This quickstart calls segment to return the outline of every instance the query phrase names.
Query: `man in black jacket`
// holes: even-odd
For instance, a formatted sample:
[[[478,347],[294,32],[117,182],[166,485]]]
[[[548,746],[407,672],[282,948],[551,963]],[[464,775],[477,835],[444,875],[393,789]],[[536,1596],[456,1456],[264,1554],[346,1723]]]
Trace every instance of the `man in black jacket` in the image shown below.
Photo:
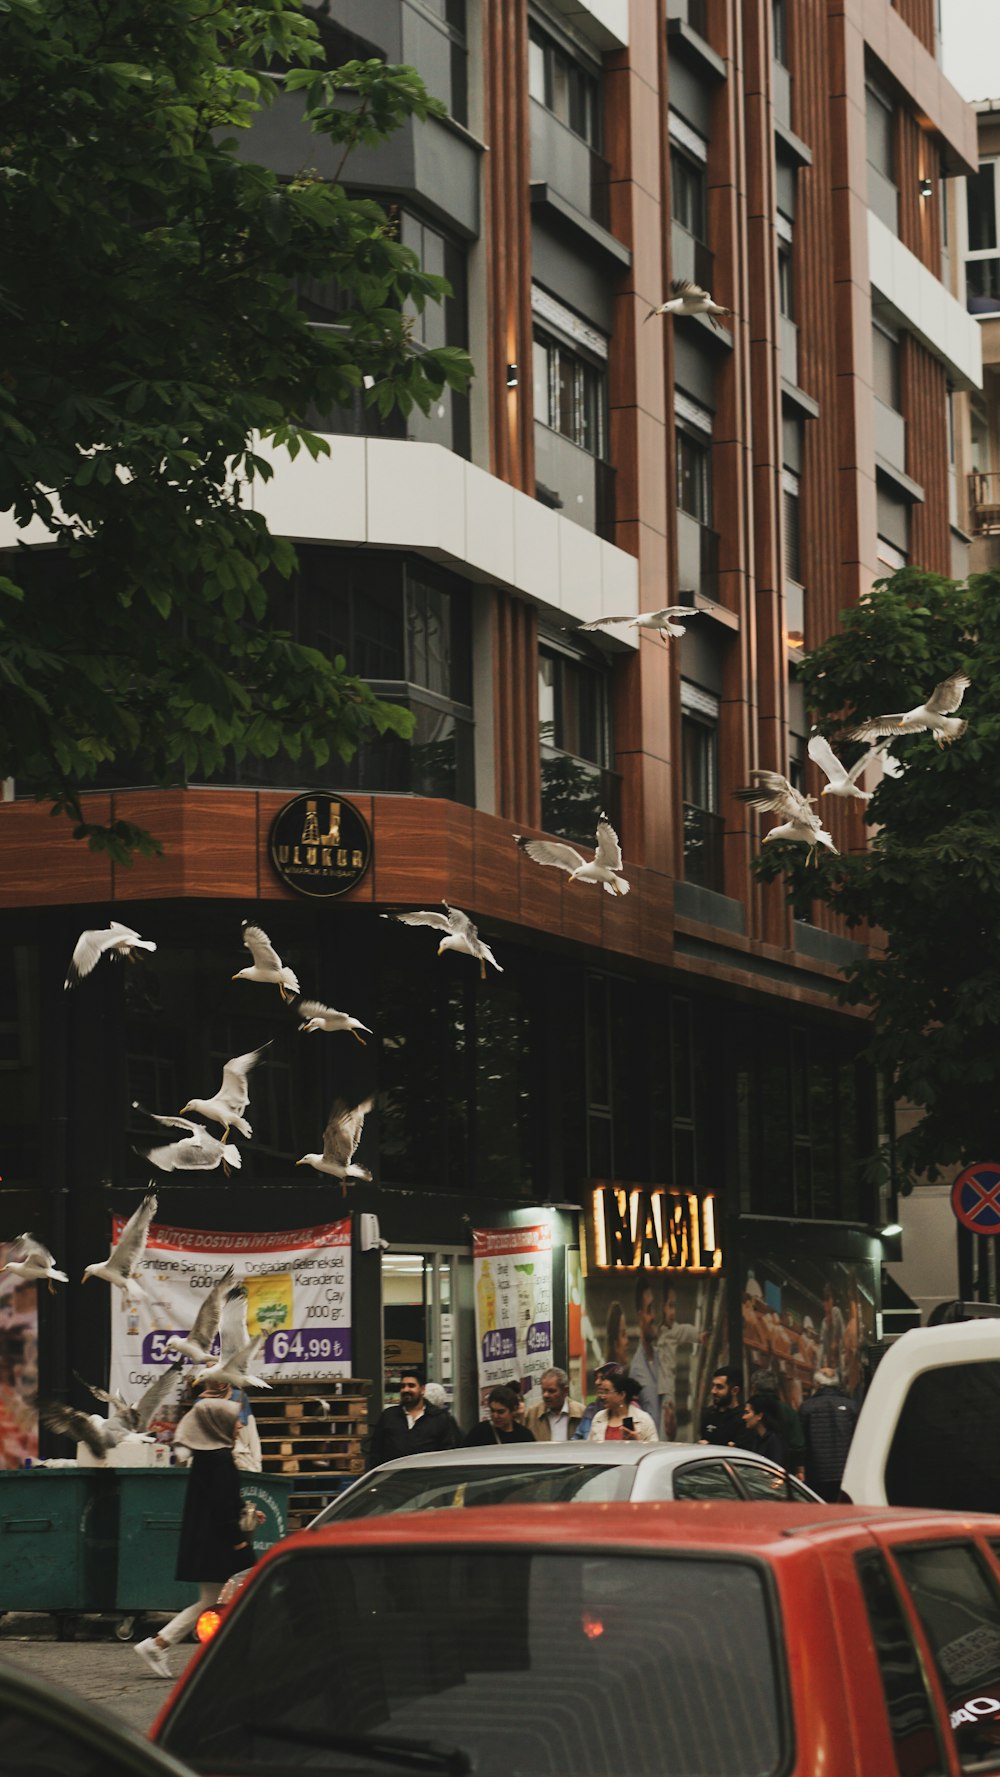
[[[859,1410],[856,1404],[840,1387],[838,1372],[827,1366],[817,1371],[814,1378],[815,1392],[804,1401],[799,1411],[806,1439],[805,1478],[808,1485],[827,1502],[838,1501],[843,1473]]]
[[[423,1372],[418,1368],[410,1365],[401,1371],[398,1405],[385,1408],[372,1430],[367,1453],[367,1468],[371,1469],[392,1459],[412,1454],[454,1449],[460,1441],[460,1431],[450,1411],[431,1406],[425,1399]]]
[[[747,1429],[743,1421],[742,1380],[740,1371],[733,1366],[723,1366],[714,1371],[710,1387],[710,1401],[702,1415],[700,1442],[744,1448],[749,1447]]]

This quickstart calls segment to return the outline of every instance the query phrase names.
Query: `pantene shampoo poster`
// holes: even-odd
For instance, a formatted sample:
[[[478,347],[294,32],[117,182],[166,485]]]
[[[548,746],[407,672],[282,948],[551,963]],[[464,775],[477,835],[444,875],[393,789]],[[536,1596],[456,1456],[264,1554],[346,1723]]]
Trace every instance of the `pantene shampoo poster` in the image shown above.
[[[112,1289],[111,1390],[120,1389],[129,1401],[173,1360],[165,1345],[172,1334],[189,1336],[209,1292],[228,1269],[246,1291],[246,1321],[249,1339],[262,1334],[265,1340],[252,1369],[273,1383],[276,1378],[314,1380],[352,1374],[350,1263],[351,1253],[351,1218],[294,1231],[255,1233],[191,1230],[152,1224],[138,1275],[143,1294],[127,1299]],[[124,1219],[115,1217],[112,1238],[119,1239]],[[217,1353],[220,1341],[216,1332],[210,1348]]]
[[[488,1389],[497,1384],[514,1384],[529,1402],[540,1398],[539,1378],[553,1363],[552,1233],[549,1225],[474,1231],[475,1315],[481,1404]]]

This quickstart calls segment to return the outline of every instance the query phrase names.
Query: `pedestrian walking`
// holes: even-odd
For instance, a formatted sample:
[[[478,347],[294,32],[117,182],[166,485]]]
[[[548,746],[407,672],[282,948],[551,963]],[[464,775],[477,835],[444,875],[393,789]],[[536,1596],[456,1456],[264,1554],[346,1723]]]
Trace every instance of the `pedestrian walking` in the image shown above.
[[[521,1398],[519,1392],[509,1386],[497,1385],[489,1390],[487,1400],[489,1418],[478,1423],[463,1439],[463,1446],[471,1448],[504,1444],[522,1443],[533,1444],[535,1440],[531,1431],[524,1425],[518,1423],[516,1418],[518,1403]]]
[[[837,1372],[831,1368],[821,1368],[814,1375],[815,1392],[803,1402],[800,1413],[806,1441],[805,1462],[806,1483],[825,1500],[832,1503],[837,1501],[848,1452],[858,1418],[858,1406],[841,1388]]]
[[[756,1453],[768,1458],[788,1470],[788,1454],[782,1431],[777,1398],[767,1393],[758,1392],[750,1395],[743,1409],[743,1419],[747,1432],[747,1446]]]
[[[368,1447],[367,1466],[369,1470],[387,1461],[407,1455],[454,1448],[460,1443],[461,1431],[447,1408],[434,1407],[426,1400],[424,1371],[416,1365],[404,1365],[400,1370],[399,1403],[384,1409],[371,1432]]]
[[[797,1410],[781,1397],[778,1377],[771,1370],[755,1370],[751,1376],[751,1391],[772,1396],[780,1422],[779,1430],[788,1454],[788,1467],[796,1477],[803,1479],[806,1445],[804,1432]]]
[[[587,1441],[638,1441],[651,1443],[659,1441],[655,1420],[639,1404],[641,1397],[641,1384],[621,1364],[606,1364],[597,1371],[597,1390],[600,1406],[591,1424]]]
[[[228,1399],[229,1385],[223,1382],[206,1383],[203,1395],[178,1423],[174,1444],[191,1452],[190,1470],[184,1502],[175,1578],[198,1585],[199,1599],[179,1612],[153,1636],[138,1643],[134,1650],[156,1677],[171,1680],[173,1676],[167,1658],[168,1649],[190,1633],[202,1612],[216,1603],[223,1584],[234,1573],[253,1562],[249,1541],[240,1528],[241,1502],[239,1476],[232,1453],[240,1416],[240,1404]]]

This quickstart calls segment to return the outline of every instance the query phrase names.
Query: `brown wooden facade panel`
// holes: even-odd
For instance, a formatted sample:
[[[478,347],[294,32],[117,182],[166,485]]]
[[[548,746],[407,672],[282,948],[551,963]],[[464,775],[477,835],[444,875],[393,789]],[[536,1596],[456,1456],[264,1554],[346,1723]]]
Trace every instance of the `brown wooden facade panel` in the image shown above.
[[[0,803],[0,906],[16,907],[98,903],[114,899],[114,873],[108,854],[91,851],[86,844],[72,838],[73,822],[62,816],[51,815],[48,805],[14,801]],[[92,824],[107,825],[113,819],[111,797],[96,795],[83,797],[84,819]]]
[[[907,418],[907,473],[924,488],[924,500],[911,508],[910,558],[914,562],[944,576],[951,573],[951,535],[949,509],[948,385],[945,368],[908,333],[901,341],[901,377],[903,408]]]

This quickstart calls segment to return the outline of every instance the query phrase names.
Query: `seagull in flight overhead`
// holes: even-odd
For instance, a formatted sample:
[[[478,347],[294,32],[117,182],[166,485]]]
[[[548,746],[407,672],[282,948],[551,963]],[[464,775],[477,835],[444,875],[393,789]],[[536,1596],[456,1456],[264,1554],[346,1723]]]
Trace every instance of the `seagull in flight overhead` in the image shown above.
[[[374,1097],[369,1097],[352,1108],[342,1098],[335,1101],[324,1132],[322,1153],[305,1154],[296,1164],[308,1164],[318,1171],[340,1178],[344,1191],[349,1177],[370,1183],[372,1176],[370,1170],[353,1162],[361,1138],[365,1116],[374,1106]]]
[[[249,1101],[247,1078],[250,1071],[260,1060],[270,1041],[255,1050],[229,1060],[224,1067],[222,1083],[216,1095],[208,1100],[193,1098],[182,1107],[181,1115],[192,1112],[211,1122],[218,1122],[223,1128],[225,1141],[231,1127],[235,1127],[244,1138],[250,1139],[253,1130],[243,1115]]]
[[[252,1338],[249,1334],[247,1320],[247,1290],[240,1284],[228,1290],[222,1307],[219,1332],[220,1346],[218,1358],[201,1371],[197,1379],[200,1385],[208,1381],[226,1381],[233,1387],[244,1388],[251,1385],[270,1389],[271,1385],[262,1377],[254,1373],[251,1368],[263,1348],[266,1335],[260,1332]]]
[[[630,890],[630,883],[620,875],[624,863],[618,837],[605,814],[601,812],[596,831],[596,849],[593,859],[587,859],[569,843],[544,840],[527,840],[517,833],[512,836],[520,849],[536,863],[561,869],[568,873],[571,880],[601,884],[607,894],[624,897]]]
[[[926,702],[908,711],[881,715],[870,718],[848,731],[849,739],[865,741],[879,737],[930,731],[939,747],[950,744],[965,734],[968,725],[966,720],[954,718],[954,713],[961,705],[964,693],[973,681],[965,674],[957,671],[936,686]]]
[[[467,914],[443,901],[444,913],[423,910],[397,914],[383,914],[379,916],[410,926],[429,926],[445,933],[438,946],[438,956],[448,949],[469,955],[479,961],[481,978],[485,979],[487,961],[499,972],[503,972],[502,966],[497,962],[489,946],[479,938],[477,929]]]
[[[328,1007],[320,1002],[302,999],[297,1005],[296,1013],[303,1022],[300,1026],[300,1034],[318,1031],[332,1032],[349,1031],[363,1047],[365,1039],[358,1034],[361,1030],[373,1035],[371,1029],[349,1014]]]
[[[694,282],[682,279],[674,279],[671,283],[671,294],[663,303],[651,309],[646,316],[646,321],[656,315],[689,316],[707,314],[715,327],[720,327],[716,316],[732,314],[731,310],[714,302],[709,292]]]
[[[237,972],[231,979],[278,985],[282,1000],[289,1000],[300,992],[299,982],[292,969],[282,963],[266,933],[257,925],[243,921],[243,944],[252,952],[253,964]]]
[[[203,1125],[181,1116],[160,1115],[144,1109],[137,1101],[133,1101],[133,1107],[164,1126],[186,1130],[186,1136],[174,1142],[146,1150],[135,1149],[140,1155],[162,1171],[187,1170],[214,1170],[221,1163],[227,1176],[231,1168],[241,1166],[241,1153],[231,1144],[212,1135]]]
[[[219,1332],[223,1301],[233,1284],[234,1268],[230,1265],[212,1287],[200,1305],[192,1326],[186,1335],[173,1334],[165,1341],[164,1349],[179,1358],[186,1357],[198,1364],[211,1362],[211,1349]]]
[[[69,1282],[67,1274],[55,1268],[53,1254],[29,1232],[21,1233],[11,1244],[16,1255],[0,1267],[0,1273],[9,1270],[24,1281],[29,1282],[45,1279],[50,1293],[54,1294],[53,1281]]]
[[[811,798],[802,794],[782,774],[766,769],[755,769],[750,772],[751,785],[736,790],[735,796],[753,809],[778,814],[780,823],[764,834],[763,841],[784,840],[807,845],[812,861],[817,859],[819,846],[823,846],[836,855],[837,849],[830,834],[823,828],[820,818],[811,807]]]
[[[74,949],[64,984],[64,990],[78,985],[95,967],[105,953],[113,960],[135,961],[137,950],[156,952],[156,943],[142,938],[132,929],[116,921],[111,921],[107,929],[85,930],[79,938]]]
[[[578,626],[581,631],[591,631],[618,623],[623,623],[638,629],[645,629],[658,634],[665,644],[667,636],[680,637],[686,633],[686,620],[704,613],[693,606],[671,605],[655,611],[640,613],[634,617],[627,614],[602,617]],[[677,622],[678,618],[685,618],[685,623]]]
[[[165,1369],[146,1389],[137,1402],[131,1404],[118,1392],[113,1394],[88,1382],[74,1370],[78,1382],[96,1399],[109,1405],[115,1411],[107,1423],[111,1427],[120,1419],[125,1432],[146,1433],[156,1413],[178,1379],[183,1365],[180,1357]]]
[[[858,759],[848,771],[835,755],[828,740],[819,733],[813,733],[808,742],[808,755],[826,775],[829,781],[822,788],[821,795],[855,799],[867,801],[871,793],[858,788],[856,782],[880,749],[876,747],[871,748]]]
[[[96,1277],[121,1290],[126,1299],[131,1295],[145,1297],[146,1292],[134,1274],[143,1256],[150,1226],[156,1213],[157,1201],[155,1190],[150,1189],[126,1223],[117,1243],[112,1245],[107,1260],[86,1265],[81,1282],[85,1283],[90,1276]]]

